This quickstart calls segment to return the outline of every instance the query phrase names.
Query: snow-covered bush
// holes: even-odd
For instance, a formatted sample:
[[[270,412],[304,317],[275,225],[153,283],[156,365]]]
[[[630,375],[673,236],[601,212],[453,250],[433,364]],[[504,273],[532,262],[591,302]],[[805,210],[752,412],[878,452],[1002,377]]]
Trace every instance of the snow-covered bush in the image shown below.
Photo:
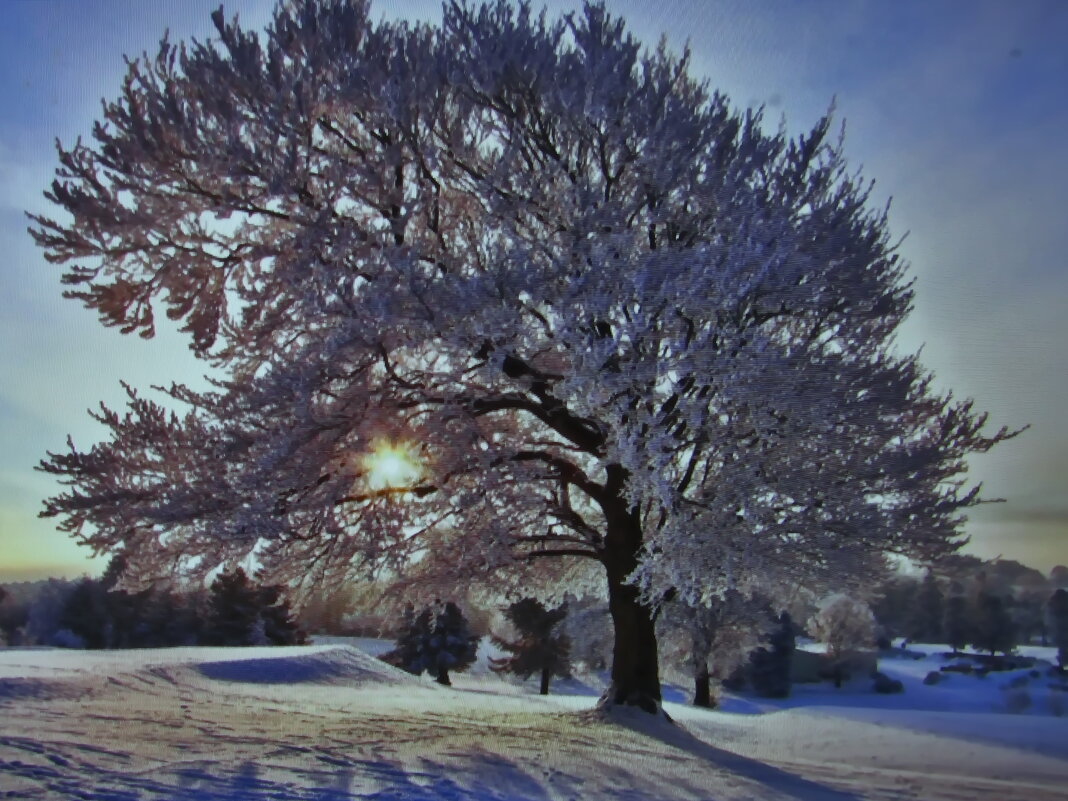
[[[833,660],[840,660],[847,652],[872,647],[874,638],[875,622],[872,612],[867,604],[845,594],[837,593],[828,596],[820,603],[817,611],[807,624],[808,631],[817,640],[827,645],[829,657]]]

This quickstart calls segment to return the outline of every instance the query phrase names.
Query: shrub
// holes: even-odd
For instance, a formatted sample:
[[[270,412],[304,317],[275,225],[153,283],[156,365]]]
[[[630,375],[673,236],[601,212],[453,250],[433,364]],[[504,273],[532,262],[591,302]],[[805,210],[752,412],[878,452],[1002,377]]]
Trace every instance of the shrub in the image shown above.
[[[878,693],[885,694],[896,694],[905,692],[903,683],[899,680],[891,678],[882,673],[876,672],[873,678],[873,690]]]

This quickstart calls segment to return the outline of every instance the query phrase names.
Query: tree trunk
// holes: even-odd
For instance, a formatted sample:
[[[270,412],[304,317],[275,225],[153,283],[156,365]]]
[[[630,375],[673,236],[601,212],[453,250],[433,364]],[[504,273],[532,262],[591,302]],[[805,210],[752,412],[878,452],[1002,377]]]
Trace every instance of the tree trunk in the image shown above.
[[[448,669],[442,668],[438,670],[438,674],[435,680],[438,683],[445,686],[451,686],[451,682],[448,673]]]
[[[550,670],[548,667],[544,667],[541,672],[540,695],[549,695],[550,677]]]
[[[707,664],[702,664],[695,676],[695,693],[693,703],[694,706],[706,708],[713,708],[710,689],[710,678]]]
[[[638,589],[623,582],[636,566],[642,542],[640,518],[636,510],[628,510],[620,497],[617,507],[607,514],[604,563],[607,573],[610,611],[614,627],[613,659],[610,685],[601,700],[600,705],[635,705],[652,714],[659,712],[662,698],[658,672],[657,644],[652,610],[641,603]]]

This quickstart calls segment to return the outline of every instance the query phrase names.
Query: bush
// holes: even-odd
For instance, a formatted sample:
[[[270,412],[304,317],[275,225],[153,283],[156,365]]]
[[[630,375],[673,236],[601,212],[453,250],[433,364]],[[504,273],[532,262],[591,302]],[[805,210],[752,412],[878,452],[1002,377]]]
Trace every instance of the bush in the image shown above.
[[[931,686],[939,684],[944,678],[946,675],[939,671],[931,671],[924,677],[923,684],[926,685]]]
[[[891,678],[882,673],[876,672],[874,676],[873,686],[872,688],[875,692],[883,694],[896,694],[905,692],[903,683],[899,680]]]

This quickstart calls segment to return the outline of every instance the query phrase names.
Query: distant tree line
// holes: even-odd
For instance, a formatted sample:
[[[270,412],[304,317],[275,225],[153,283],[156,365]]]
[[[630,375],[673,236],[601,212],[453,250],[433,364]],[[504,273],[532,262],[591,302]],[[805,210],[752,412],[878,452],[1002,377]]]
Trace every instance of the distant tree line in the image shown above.
[[[1068,570],[1059,566],[1047,578],[1038,571],[1010,560],[985,562],[969,556],[956,556],[926,571],[923,577],[899,574],[887,578],[874,592],[873,609],[883,644],[893,637],[903,637],[915,642],[945,643],[957,652],[969,647],[981,652],[1009,654],[1018,644],[1063,645],[1065,624],[1058,600],[1066,594],[1062,585],[1068,586]]]
[[[256,584],[241,568],[216,576],[209,590],[182,590],[166,586],[154,586],[134,592],[119,588],[123,565],[121,557],[114,558],[102,577],[67,581],[55,579],[0,588],[0,641],[7,645],[41,645],[93,649],[147,648],[198,645],[285,645],[306,643],[306,637],[295,620],[281,586]]]

